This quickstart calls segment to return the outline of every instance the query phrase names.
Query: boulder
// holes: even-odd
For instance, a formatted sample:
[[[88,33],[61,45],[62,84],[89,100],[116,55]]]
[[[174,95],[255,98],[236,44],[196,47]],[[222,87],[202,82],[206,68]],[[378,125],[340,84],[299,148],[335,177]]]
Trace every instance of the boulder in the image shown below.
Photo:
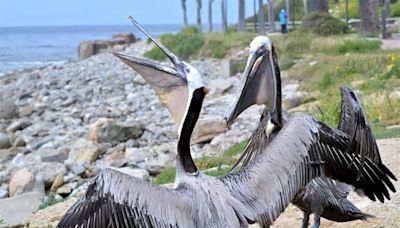
[[[0,187],[0,199],[5,198],[8,196],[8,192],[7,189],[1,186]]]
[[[129,44],[133,43],[137,41],[136,37],[131,33],[125,34],[120,33],[116,34],[113,34],[112,37],[113,40],[123,40],[125,44]]]
[[[80,148],[75,159],[75,164],[79,164],[82,163],[86,164],[90,164],[96,160],[98,160],[97,159],[101,153],[101,147],[96,143],[90,142],[86,144],[80,147]]]
[[[118,124],[115,120],[111,119],[102,118],[97,121],[90,126],[89,131],[89,139],[94,142],[100,143],[105,142],[124,142],[131,138],[136,139],[141,137],[144,131],[144,127],[140,125],[126,125]]]
[[[27,223],[30,216],[39,209],[40,205],[42,204],[43,194],[36,192],[25,193],[11,198],[0,199],[0,216],[4,221],[5,224],[1,224],[7,227],[19,227],[19,226],[23,227]]]
[[[65,164],[56,162],[42,162],[39,164],[35,165],[34,169],[35,169],[36,176],[38,176],[42,177],[44,182],[45,186],[50,187],[56,179],[58,175],[62,175],[62,176],[67,172]]]
[[[126,148],[125,151],[125,157],[128,161],[132,163],[136,163],[143,162],[145,159],[145,154],[143,150],[140,148],[135,147],[131,148]]]
[[[90,41],[84,41],[79,44],[78,51],[79,59],[84,59],[88,58],[93,55],[96,54],[95,51],[94,43]]]
[[[28,116],[32,114],[33,112],[33,106],[31,105],[27,105],[19,109],[19,116],[22,117]]]
[[[8,135],[0,132],[0,149],[4,149],[12,147],[11,146],[10,142],[9,137]]]
[[[58,174],[56,178],[51,186],[50,191],[55,192],[56,192],[58,188],[62,186],[64,183],[64,179],[62,174]]]
[[[110,153],[107,154],[103,160],[105,165],[108,167],[110,166],[115,167],[119,167],[123,166],[126,162],[125,156],[124,155],[124,151],[122,150],[118,150],[120,151],[114,151]]]
[[[11,123],[9,127],[7,128],[7,132],[12,133],[13,133],[19,130],[22,130],[26,128],[32,124],[28,119],[20,119],[18,120],[17,120]]]
[[[7,99],[0,99],[0,119],[9,119],[17,117],[17,106],[15,105],[14,101]]]
[[[207,143],[211,141],[214,137],[226,131],[227,131],[227,129],[225,123],[219,119],[202,119],[198,121],[194,130],[192,140],[192,144]]]
[[[27,169],[23,168],[14,173],[14,174],[11,178],[9,186],[9,193],[10,197],[27,192],[28,192],[33,190],[35,181],[34,174]]]

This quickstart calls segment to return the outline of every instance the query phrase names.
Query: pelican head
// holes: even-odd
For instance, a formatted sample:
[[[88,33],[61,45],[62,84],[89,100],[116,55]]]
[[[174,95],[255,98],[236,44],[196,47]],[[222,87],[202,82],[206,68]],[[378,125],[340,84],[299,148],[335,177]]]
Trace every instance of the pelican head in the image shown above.
[[[228,126],[230,126],[237,117],[245,110],[254,104],[265,105],[268,112],[272,113],[271,117],[271,121],[278,122],[274,124],[278,124],[279,120],[274,120],[274,115],[277,111],[278,102],[277,97],[280,93],[280,88],[276,88],[281,85],[278,83],[276,74],[280,72],[277,66],[271,40],[265,36],[256,36],[250,44],[250,54],[248,58],[241,84],[235,95],[233,100],[230,106],[225,113],[225,119]]]
[[[190,154],[190,137],[192,133],[199,116],[203,100],[207,92],[205,88],[201,75],[197,69],[179,58],[145,31],[137,21],[130,17],[133,24],[156,44],[166,55],[173,65],[172,67],[163,65],[152,61],[118,53],[112,53],[133,69],[144,78],[146,82],[150,84],[156,92],[162,104],[167,107],[174,121],[178,128],[178,158],[177,169],[182,167],[186,173],[196,175],[198,172]]]
[[[197,69],[179,58],[162,44],[155,39],[134,19],[130,17],[133,24],[156,44],[165,54],[172,63],[172,67],[148,60],[113,52],[113,54],[119,58],[143,77],[155,90],[161,102],[166,106],[178,128],[178,135],[182,133],[184,123],[189,111],[190,103],[202,101],[207,91],[204,86],[203,80],[201,75]],[[197,106],[201,106],[201,104],[197,104]]]

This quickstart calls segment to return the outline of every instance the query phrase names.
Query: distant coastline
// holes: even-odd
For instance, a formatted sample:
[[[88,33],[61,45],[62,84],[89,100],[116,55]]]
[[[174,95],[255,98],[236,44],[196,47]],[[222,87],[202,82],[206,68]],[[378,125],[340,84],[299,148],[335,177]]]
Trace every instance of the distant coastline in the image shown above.
[[[109,25],[105,26],[57,26],[35,27],[0,27],[0,77],[5,74],[10,73],[16,70],[34,68],[40,67],[51,64],[61,64],[68,61],[78,59],[77,49],[80,42],[85,40],[110,39],[113,33],[133,33],[134,35],[143,39],[143,35],[135,28],[127,23],[126,27],[121,25],[113,26]],[[146,27],[153,35],[158,36],[167,33],[175,33],[182,29],[182,25],[178,24],[170,25],[146,25]]]

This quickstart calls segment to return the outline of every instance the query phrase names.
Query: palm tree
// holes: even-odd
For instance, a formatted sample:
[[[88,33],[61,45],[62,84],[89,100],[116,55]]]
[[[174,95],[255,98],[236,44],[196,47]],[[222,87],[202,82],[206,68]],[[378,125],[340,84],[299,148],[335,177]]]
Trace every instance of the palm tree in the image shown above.
[[[214,0],[209,0],[208,9],[208,32],[212,32],[213,30],[212,14],[212,4]]]
[[[305,16],[309,15],[308,14],[308,3],[307,5],[308,0],[303,0],[304,15]]]
[[[274,6],[274,1],[272,0],[268,0],[268,8],[269,12],[268,10],[269,26],[269,31],[271,32],[275,32],[275,23]]]
[[[238,25],[238,32],[244,32],[246,31],[245,16],[245,0],[239,0],[239,5],[238,10],[239,8]]]
[[[227,32],[228,27],[227,22],[227,4],[226,0],[221,0],[221,7],[222,15],[221,13],[222,19],[221,17],[222,30],[223,32]]]
[[[290,19],[290,15],[291,17],[290,12],[290,5],[289,0],[285,0],[285,5],[287,17],[287,20],[289,23]]]
[[[266,32],[265,29],[264,10],[264,5],[263,0],[259,0],[259,4],[258,17],[259,30],[259,34],[264,35],[265,35]]]
[[[183,23],[185,28],[189,27],[188,26],[187,10],[186,4],[186,0],[181,0],[181,5],[183,13]]]
[[[196,0],[197,6],[197,27],[200,32],[201,32],[202,28],[200,27],[202,26],[201,23],[201,14],[202,0]]]
[[[361,23],[360,28],[361,32],[367,35],[376,35],[379,31],[379,24],[377,12],[378,4],[379,4],[378,0],[359,0],[359,8]]]

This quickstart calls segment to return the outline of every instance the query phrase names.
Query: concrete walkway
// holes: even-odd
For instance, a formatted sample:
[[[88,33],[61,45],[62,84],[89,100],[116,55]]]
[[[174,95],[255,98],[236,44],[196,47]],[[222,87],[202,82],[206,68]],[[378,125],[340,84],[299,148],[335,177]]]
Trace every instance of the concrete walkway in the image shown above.
[[[398,37],[397,37],[393,39],[388,39],[382,40],[382,42],[381,49],[386,50],[400,49],[400,38]]]

